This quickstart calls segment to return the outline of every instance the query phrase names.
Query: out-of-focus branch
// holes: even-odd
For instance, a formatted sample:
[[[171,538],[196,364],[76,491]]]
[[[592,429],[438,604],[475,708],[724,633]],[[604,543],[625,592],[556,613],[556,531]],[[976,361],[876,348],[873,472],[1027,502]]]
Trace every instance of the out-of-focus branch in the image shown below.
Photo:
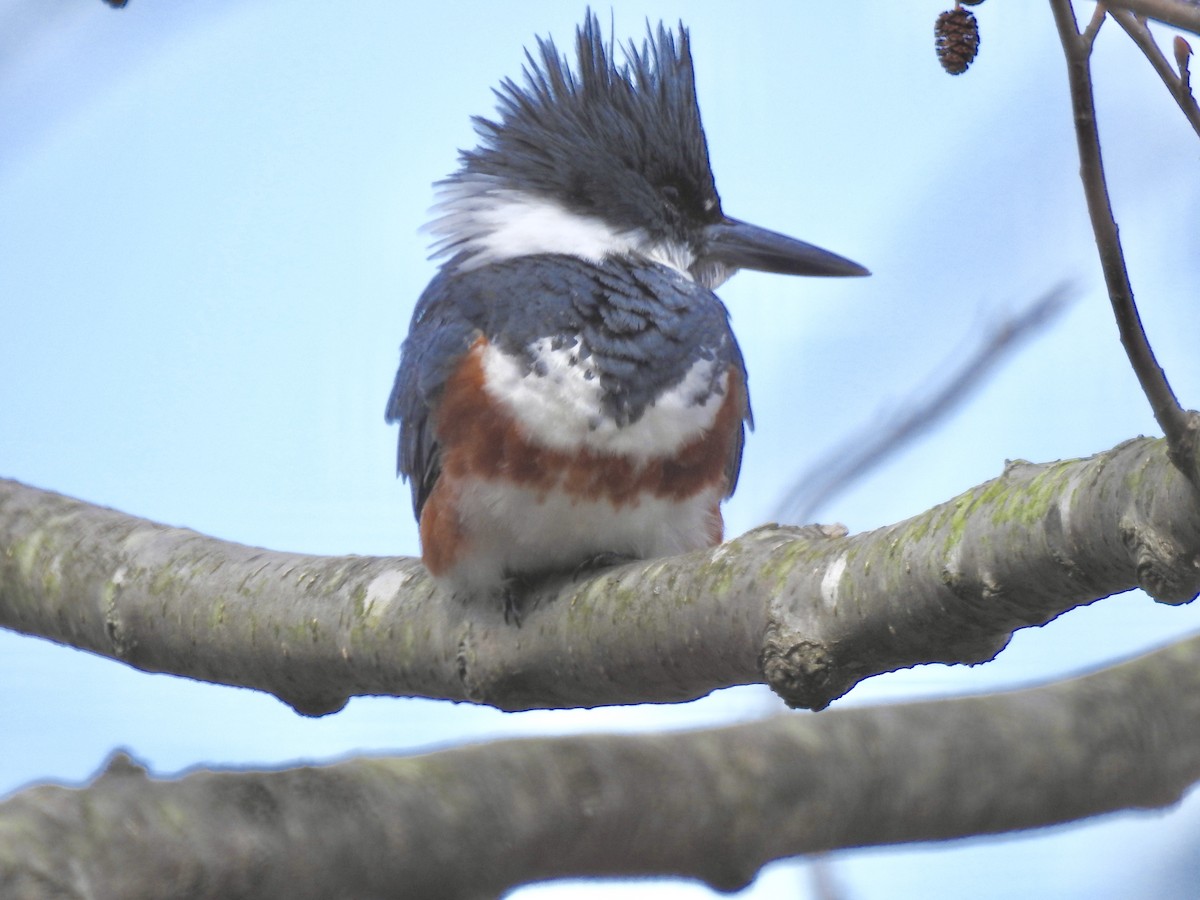
[[[1192,93],[1186,55],[1182,57],[1179,73],[1174,69],[1159,48],[1145,21],[1124,10],[1110,10],[1110,14],[1143,52],[1170,92],[1196,133],[1200,137],[1200,107]]]
[[[267,690],[308,715],[337,711],[352,694],[414,695],[479,702],[510,709],[683,701],[726,686],[766,681],[790,705],[823,708],[867,676],[927,662],[983,662],[1004,648],[1015,629],[1043,623],[1068,609],[1138,585],[1162,603],[1187,603],[1200,589],[1200,504],[1159,440],[1139,439],[1087,460],[1008,464],[1003,475],[907,521],[851,537],[832,529],[766,526],[708,551],[610,568],[585,579],[546,583],[529,594],[522,627],[505,624],[501,604],[469,603],[437,590],[417,560],[303,556],[251,548],[160,525],[0,479],[0,626],[85,648],[140,668]]]
[[[1115,315],[1121,340],[1138,380],[1167,439],[1172,458],[1197,486],[1196,469],[1200,416],[1182,409],[1154,355],[1142,325],[1134,298],[1117,227],[1109,199],[1098,133],[1090,69],[1091,37],[1080,33],[1071,0],[1049,0],[1066,58],[1080,163],[1080,174],[1111,305]],[[1103,6],[1097,6],[1097,13],[1103,16]]]
[[[1111,10],[1127,10],[1137,15],[1156,20],[1180,29],[1200,34],[1200,4],[1192,0],[1107,0],[1102,5]]]
[[[196,772],[174,781],[156,781],[121,756],[88,788],[33,787],[0,804],[0,896],[11,897],[148,899],[166,896],[285,898],[493,897],[518,884],[555,878],[589,876],[673,876],[699,879],[722,891],[740,889],[772,860],[838,848],[886,845],[1011,831],[1070,821],[1108,811],[1171,805],[1200,777],[1200,637],[1085,677],[1005,694],[777,717],[736,727],[640,736],[599,735],[498,742],[409,758],[353,760],[330,766],[270,772]]]
[[[1070,303],[1071,293],[1066,286],[1059,286],[1041,297],[1027,308],[992,328],[971,356],[948,377],[939,377],[933,387],[918,393],[925,399],[910,400],[908,407],[896,410],[847,438],[798,476],[772,516],[781,521],[809,522],[836,495],[940,422],[964,401],[999,364],[1027,340],[1047,327]]]

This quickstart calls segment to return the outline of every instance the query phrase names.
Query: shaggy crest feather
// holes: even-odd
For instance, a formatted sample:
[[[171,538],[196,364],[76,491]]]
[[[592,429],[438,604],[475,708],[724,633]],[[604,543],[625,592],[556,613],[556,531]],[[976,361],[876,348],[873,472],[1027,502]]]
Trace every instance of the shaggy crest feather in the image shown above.
[[[590,11],[576,35],[577,64],[574,71],[550,38],[539,38],[536,56],[527,50],[523,85],[506,78],[496,90],[498,118],[474,118],[481,145],[460,153],[460,170],[438,184],[437,218],[428,227],[437,237],[435,257],[478,251],[471,244],[495,225],[497,217],[481,219],[480,210],[544,201],[572,216],[602,221],[613,234],[630,233],[632,245],[691,246],[698,238],[698,228],[722,218],[697,101],[688,31],[680,24],[677,34],[660,24],[639,47],[631,43],[621,48],[625,62],[618,66],[612,48],[604,43],[597,18]]]

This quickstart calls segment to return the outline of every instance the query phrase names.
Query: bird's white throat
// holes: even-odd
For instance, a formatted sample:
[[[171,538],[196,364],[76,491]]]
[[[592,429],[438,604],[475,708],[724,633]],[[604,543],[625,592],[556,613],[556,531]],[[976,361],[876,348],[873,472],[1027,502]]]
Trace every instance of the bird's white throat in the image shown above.
[[[690,247],[674,242],[652,241],[643,229],[618,229],[599,218],[578,214],[551,199],[500,186],[488,176],[468,176],[445,180],[439,186],[432,219],[425,229],[435,236],[434,257],[466,253],[457,269],[466,271],[503,260],[538,254],[563,254],[598,263],[611,256],[636,255],[667,266],[691,280],[695,257]]]

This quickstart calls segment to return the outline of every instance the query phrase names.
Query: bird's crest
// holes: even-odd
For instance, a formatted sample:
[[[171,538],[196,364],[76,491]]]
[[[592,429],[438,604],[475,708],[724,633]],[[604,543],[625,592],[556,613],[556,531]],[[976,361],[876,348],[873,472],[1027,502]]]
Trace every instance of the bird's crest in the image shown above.
[[[688,32],[680,23],[677,33],[659,24],[638,47],[631,42],[620,48],[624,61],[618,65],[613,46],[605,43],[596,17],[589,12],[576,34],[577,58],[574,70],[550,38],[539,38],[536,55],[528,50],[523,85],[506,78],[497,90],[498,117],[473,119],[481,144],[460,154],[460,169],[439,184],[438,216],[428,227],[438,237],[434,255],[489,253],[494,258],[521,254],[482,246],[498,229],[547,232],[565,227],[561,213],[572,218],[576,231],[582,222],[604,226],[604,234],[571,236],[577,247],[586,247],[589,238],[610,243],[619,235],[629,235],[629,246],[656,245],[686,246],[698,228],[722,217],[695,92],[693,64]]]

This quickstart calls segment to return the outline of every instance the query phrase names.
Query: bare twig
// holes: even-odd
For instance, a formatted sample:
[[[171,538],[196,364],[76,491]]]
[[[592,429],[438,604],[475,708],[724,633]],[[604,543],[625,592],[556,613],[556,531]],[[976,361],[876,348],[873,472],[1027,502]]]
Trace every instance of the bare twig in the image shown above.
[[[1087,26],[1080,35],[1081,40],[1086,46],[1089,53],[1106,18],[1106,5],[1102,2],[1098,2],[1094,10],[1091,18]]]
[[[1108,194],[1099,139],[1090,71],[1091,38],[1079,32],[1071,0],[1049,0],[1066,58],[1080,163],[1080,174],[1107,288],[1122,342],[1138,380],[1167,439],[1173,461],[1195,485],[1199,478],[1196,463],[1197,416],[1182,409],[1153,353],[1140,320]]]
[[[877,418],[860,431],[849,436],[798,477],[772,516],[779,521],[807,522],[836,495],[921,435],[927,432],[956,408],[1003,360],[1026,340],[1046,327],[1070,302],[1071,294],[1065,285],[1054,288],[1021,312],[1002,322],[989,333],[968,360],[947,378],[938,377],[933,388],[920,391],[918,399],[884,417],[882,425]],[[949,367],[940,366],[939,373]]]
[[[1170,92],[1196,133],[1200,137],[1200,107],[1191,92],[1187,53],[1176,52],[1180,68],[1178,74],[1160,50],[1145,22],[1127,11],[1114,9],[1110,14],[1143,52]],[[1177,36],[1176,41],[1187,47],[1187,43]]]
[[[1156,20],[1180,29],[1200,34],[1200,4],[1192,0],[1109,0],[1104,4],[1110,10],[1127,10],[1137,15]]]

